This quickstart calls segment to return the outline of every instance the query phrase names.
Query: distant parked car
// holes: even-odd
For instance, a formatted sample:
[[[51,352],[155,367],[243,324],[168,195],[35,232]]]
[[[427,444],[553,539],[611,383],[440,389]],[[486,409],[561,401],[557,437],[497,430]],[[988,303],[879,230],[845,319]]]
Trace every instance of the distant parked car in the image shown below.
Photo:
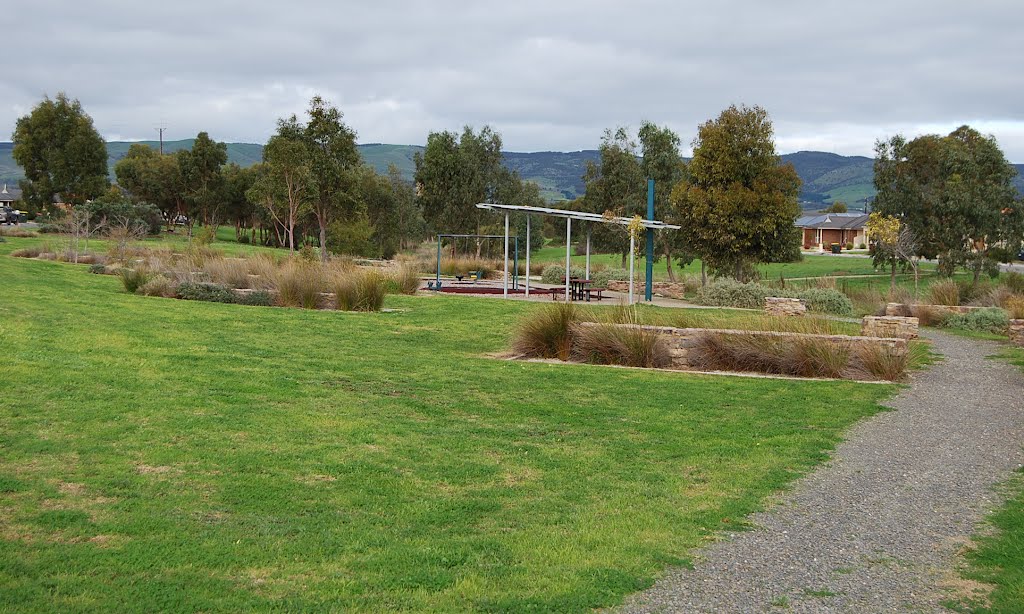
[[[13,209],[9,207],[0,208],[0,224],[10,225],[12,224],[16,225],[26,221],[26,217],[18,210]]]
[[[1024,249],[1021,249],[1017,256],[1017,259],[1021,261],[1024,261]]]

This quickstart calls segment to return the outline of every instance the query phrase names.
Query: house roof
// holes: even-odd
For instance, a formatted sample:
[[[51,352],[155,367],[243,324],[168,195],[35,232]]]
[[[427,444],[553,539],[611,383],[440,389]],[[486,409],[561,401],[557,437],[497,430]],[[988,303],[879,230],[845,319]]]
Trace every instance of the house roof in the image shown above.
[[[0,188],[0,202],[9,203],[19,200],[21,197],[21,190],[18,188],[10,186],[7,184],[3,184]]]
[[[804,215],[797,219],[796,226],[801,228],[820,229],[858,229],[866,226],[870,217],[866,214],[848,213],[831,213],[827,214],[820,214]]]

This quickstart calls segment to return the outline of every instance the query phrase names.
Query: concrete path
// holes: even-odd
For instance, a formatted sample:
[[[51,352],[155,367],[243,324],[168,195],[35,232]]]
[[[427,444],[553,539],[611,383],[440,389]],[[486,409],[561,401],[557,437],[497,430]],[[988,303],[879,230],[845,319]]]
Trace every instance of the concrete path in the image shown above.
[[[1016,367],[985,358],[999,350],[996,344],[929,332],[945,361],[914,377],[910,386],[889,403],[896,411],[881,414],[854,426],[827,465],[800,481],[770,511],[751,518],[758,529],[732,535],[701,552],[693,570],[673,569],[650,589],[628,599],[624,612],[945,612],[940,603],[962,587],[955,574],[956,556],[983,517],[1000,503],[992,486],[1010,476],[1024,461],[1024,377]]]

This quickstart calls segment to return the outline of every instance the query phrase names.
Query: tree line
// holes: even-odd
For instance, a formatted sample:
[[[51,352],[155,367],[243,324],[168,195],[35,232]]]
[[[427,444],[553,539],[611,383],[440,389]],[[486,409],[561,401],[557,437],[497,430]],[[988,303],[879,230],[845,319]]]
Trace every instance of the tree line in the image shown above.
[[[405,182],[393,164],[383,176],[364,163],[356,147],[357,132],[344,123],[341,111],[316,95],[303,115],[282,118],[263,151],[263,162],[247,169],[227,162],[226,146],[200,131],[191,149],[165,155],[136,143],[115,166],[116,189],[109,189],[105,144],[79,103],[62,93],[53,100],[46,98],[15,125],[13,158],[25,169],[24,198],[31,210],[49,208],[56,198],[75,207],[94,200],[117,204],[118,200],[155,208],[168,225],[183,221],[189,233],[196,221],[208,226],[233,224],[238,239],[294,249],[305,244],[320,246],[322,258],[333,252],[390,257],[433,233],[502,234],[502,215],[476,208],[481,201],[544,206],[539,188],[503,165],[501,135],[489,128],[429,133],[424,151],[415,156],[414,183]],[[698,127],[690,162],[682,160],[679,136],[668,128],[644,121],[635,136],[623,127],[604,131],[597,162],[587,163],[584,196],[562,205],[572,209],[626,217],[645,216],[647,179],[654,179],[658,218],[681,226],[681,230],[656,233],[656,253],[673,279],[675,267],[700,258],[703,272],[745,280],[754,277],[759,263],[799,260],[800,231],[796,226],[800,180],[791,164],[780,164],[771,121],[762,107],[731,106]],[[1020,249],[1024,234],[1024,210],[1010,182],[1015,172],[993,140],[965,126],[944,137],[929,135],[909,141],[898,135],[876,146],[874,210],[903,222],[914,234],[917,257],[939,258],[943,272],[966,266],[978,275],[996,270],[995,263]],[[625,266],[629,241],[622,226],[592,223],[590,230],[594,252],[619,253]],[[531,249],[564,237],[564,221],[548,218],[532,226]],[[511,215],[515,235],[525,237],[526,216]],[[484,242],[473,245],[479,257]]]

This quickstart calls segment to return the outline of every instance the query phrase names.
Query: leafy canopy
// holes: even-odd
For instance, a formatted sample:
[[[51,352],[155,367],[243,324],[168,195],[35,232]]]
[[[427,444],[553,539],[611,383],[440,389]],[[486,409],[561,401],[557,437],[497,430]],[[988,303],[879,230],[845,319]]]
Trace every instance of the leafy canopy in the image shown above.
[[[757,263],[793,261],[799,258],[799,232],[794,223],[800,211],[798,201],[800,180],[791,164],[781,165],[775,151],[772,125],[766,112],[760,107],[730,106],[716,119],[702,124],[693,143],[694,155],[688,167],[688,178],[673,189],[671,201],[689,246],[718,275],[733,275],[741,280],[748,277]]]
[[[1024,239],[1024,215],[1011,183],[1016,171],[1006,160],[994,137],[982,135],[968,126],[962,126],[946,136],[925,135],[908,142],[900,135],[876,143],[875,184],[878,193],[873,204],[875,211],[899,218],[918,238],[917,256],[940,259],[940,270],[948,274],[960,266],[968,266],[977,278],[981,272],[997,273],[996,261],[1007,252],[1019,247]]]
[[[49,208],[57,195],[63,202],[79,205],[103,193],[108,188],[106,145],[78,100],[71,100],[61,91],[53,101],[47,96],[27,115],[18,119],[12,138],[14,143],[12,154],[14,159],[24,170],[26,179],[22,180],[23,199],[34,211]]]

